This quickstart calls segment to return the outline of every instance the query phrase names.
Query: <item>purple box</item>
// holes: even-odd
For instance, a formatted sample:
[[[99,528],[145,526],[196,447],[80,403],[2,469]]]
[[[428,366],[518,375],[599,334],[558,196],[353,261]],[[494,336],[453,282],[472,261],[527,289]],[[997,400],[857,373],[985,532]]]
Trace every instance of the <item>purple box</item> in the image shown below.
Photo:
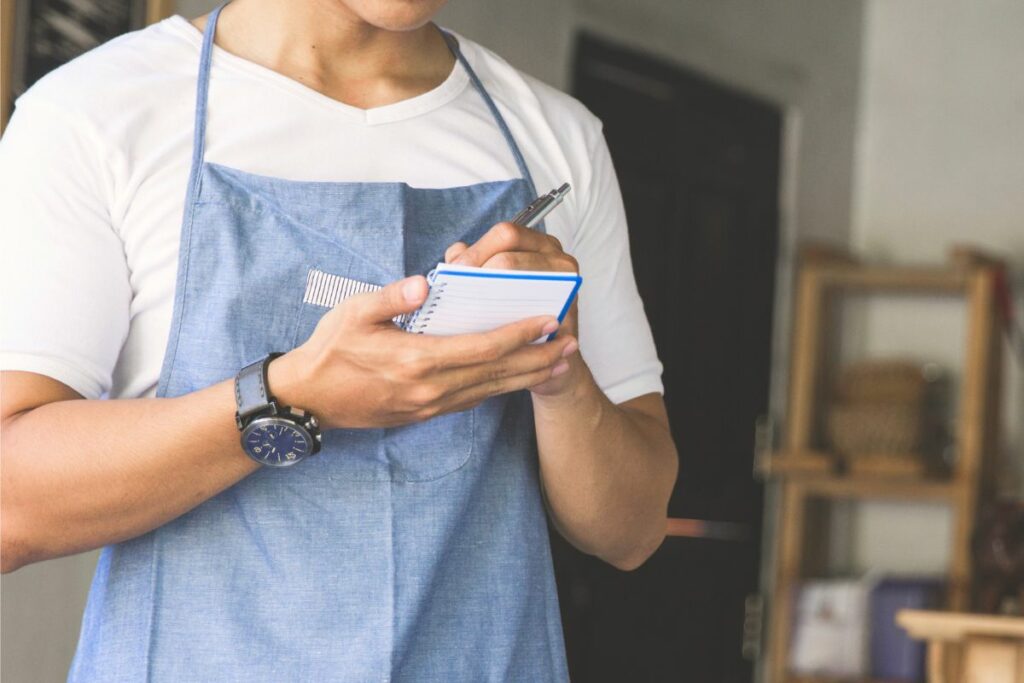
[[[903,609],[928,609],[938,607],[943,585],[939,579],[920,577],[916,578],[889,578],[880,580],[872,591],[870,600],[871,618],[870,647],[871,673],[874,678],[898,681],[925,681],[925,643],[910,638],[904,630],[895,623],[896,613]]]

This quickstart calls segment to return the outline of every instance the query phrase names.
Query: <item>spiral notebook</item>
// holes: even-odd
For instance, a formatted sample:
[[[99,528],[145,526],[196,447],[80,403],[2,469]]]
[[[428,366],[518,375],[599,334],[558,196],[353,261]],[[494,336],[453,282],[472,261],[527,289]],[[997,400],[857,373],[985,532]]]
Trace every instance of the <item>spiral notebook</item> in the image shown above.
[[[445,264],[440,264],[427,276],[430,289],[426,301],[402,327],[413,333],[443,336],[484,332],[531,317],[547,315],[555,317],[561,322],[568,311],[582,282],[582,278],[576,273],[504,270]],[[553,334],[538,342],[554,338]]]

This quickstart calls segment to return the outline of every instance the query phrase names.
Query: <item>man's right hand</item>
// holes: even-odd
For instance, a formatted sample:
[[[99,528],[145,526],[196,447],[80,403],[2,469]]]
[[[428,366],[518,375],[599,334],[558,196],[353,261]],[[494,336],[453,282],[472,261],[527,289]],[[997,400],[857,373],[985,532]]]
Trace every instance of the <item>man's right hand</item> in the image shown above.
[[[324,315],[307,342],[269,364],[270,389],[281,402],[307,410],[317,416],[324,428],[370,428],[395,426],[421,421],[440,414],[472,408],[490,397],[534,386],[569,369],[564,357],[577,350],[572,335],[560,335],[555,341],[535,345],[531,342],[559,328],[554,317],[534,317],[484,333],[445,337],[410,334],[394,325],[392,318],[416,310],[427,297],[427,283],[421,275],[397,281],[377,291],[349,298]]]

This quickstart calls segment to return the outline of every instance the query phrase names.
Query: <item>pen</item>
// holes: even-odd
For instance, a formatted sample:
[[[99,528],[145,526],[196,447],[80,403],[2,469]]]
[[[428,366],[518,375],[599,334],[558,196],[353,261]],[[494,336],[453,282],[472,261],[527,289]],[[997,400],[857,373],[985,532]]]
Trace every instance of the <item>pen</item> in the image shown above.
[[[509,222],[528,228],[533,228],[552,210],[560,204],[571,189],[569,183],[565,183],[556,189],[535,199]]]

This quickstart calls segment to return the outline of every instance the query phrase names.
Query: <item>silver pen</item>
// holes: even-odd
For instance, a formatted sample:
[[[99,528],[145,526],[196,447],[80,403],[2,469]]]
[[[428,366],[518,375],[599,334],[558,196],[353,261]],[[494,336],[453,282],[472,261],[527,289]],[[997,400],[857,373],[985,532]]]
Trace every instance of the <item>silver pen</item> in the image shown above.
[[[533,228],[552,210],[560,204],[571,189],[568,183],[564,184],[548,193],[537,198],[515,216],[509,222],[528,228]]]

